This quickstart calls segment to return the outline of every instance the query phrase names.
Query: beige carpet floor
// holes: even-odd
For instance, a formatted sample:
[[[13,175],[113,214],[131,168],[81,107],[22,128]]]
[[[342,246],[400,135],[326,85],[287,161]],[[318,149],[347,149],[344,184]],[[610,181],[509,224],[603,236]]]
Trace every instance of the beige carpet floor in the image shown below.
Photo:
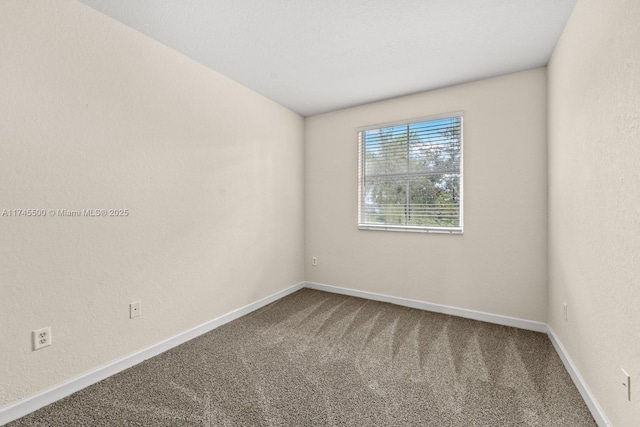
[[[546,335],[528,331],[313,290],[304,289],[261,309],[81,391],[12,423],[10,427],[27,426],[436,426],[440,427],[475,426],[596,426],[594,421]]]

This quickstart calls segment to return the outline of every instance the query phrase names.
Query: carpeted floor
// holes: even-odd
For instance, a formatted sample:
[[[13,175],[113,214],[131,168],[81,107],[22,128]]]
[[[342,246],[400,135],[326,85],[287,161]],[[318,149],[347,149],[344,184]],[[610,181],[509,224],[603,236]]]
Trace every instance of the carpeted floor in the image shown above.
[[[447,426],[596,426],[594,421],[546,335],[507,327],[313,290],[304,289],[259,310],[79,392],[12,423],[7,426]]]

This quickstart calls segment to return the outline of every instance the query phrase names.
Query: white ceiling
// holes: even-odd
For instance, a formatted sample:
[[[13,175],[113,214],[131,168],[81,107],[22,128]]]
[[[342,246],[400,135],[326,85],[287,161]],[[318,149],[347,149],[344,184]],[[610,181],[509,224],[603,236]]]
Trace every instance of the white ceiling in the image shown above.
[[[542,66],[547,62],[577,0],[236,0],[79,0],[84,3],[250,88],[304,116]]]

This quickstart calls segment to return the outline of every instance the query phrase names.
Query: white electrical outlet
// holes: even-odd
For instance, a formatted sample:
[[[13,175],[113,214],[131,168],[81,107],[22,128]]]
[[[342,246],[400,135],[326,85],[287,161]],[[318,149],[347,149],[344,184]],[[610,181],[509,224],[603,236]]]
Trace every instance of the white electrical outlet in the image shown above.
[[[311,262],[312,260],[311,264],[312,262],[312,266],[317,266],[318,262],[317,257],[313,256]]]
[[[626,390],[626,396],[625,396],[628,401],[631,401],[631,379],[629,374],[623,369],[621,369],[622,373],[622,384],[625,388]]]
[[[46,327],[38,330],[34,330],[32,333],[33,337],[33,350],[35,351],[47,346],[50,346],[52,342],[51,337],[51,327]]]
[[[563,306],[564,320],[567,321],[568,321],[568,310],[567,303],[564,303]]]
[[[141,304],[139,301],[137,302],[130,303],[130,319],[132,319],[141,315]]]

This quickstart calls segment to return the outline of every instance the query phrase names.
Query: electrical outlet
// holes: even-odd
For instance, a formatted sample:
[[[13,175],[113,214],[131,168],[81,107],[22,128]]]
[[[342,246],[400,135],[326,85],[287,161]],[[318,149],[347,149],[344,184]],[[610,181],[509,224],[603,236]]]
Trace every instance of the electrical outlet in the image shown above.
[[[563,306],[563,310],[564,320],[567,321],[568,321],[568,308],[567,303],[564,303]]]
[[[141,315],[141,304],[139,301],[137,302],[130,303],[130,319],[132,319]]]
[[[313,256],[315,257],[312,257],[312,261],[311,259],[312,266],[317,266],[318,262],[317,257]]]
[[[51,327],[46,327],[38,330],[34,330],[32,333],[33,341],[33,351],[38,350],[44,347],[50,346],[52,342],[51,337]]]
[[[631,401],[631,379],[629,374],[623,369],[621,369],[622,373],[622,384],[625,388],[626,396],[625,396],[628,401]]]

